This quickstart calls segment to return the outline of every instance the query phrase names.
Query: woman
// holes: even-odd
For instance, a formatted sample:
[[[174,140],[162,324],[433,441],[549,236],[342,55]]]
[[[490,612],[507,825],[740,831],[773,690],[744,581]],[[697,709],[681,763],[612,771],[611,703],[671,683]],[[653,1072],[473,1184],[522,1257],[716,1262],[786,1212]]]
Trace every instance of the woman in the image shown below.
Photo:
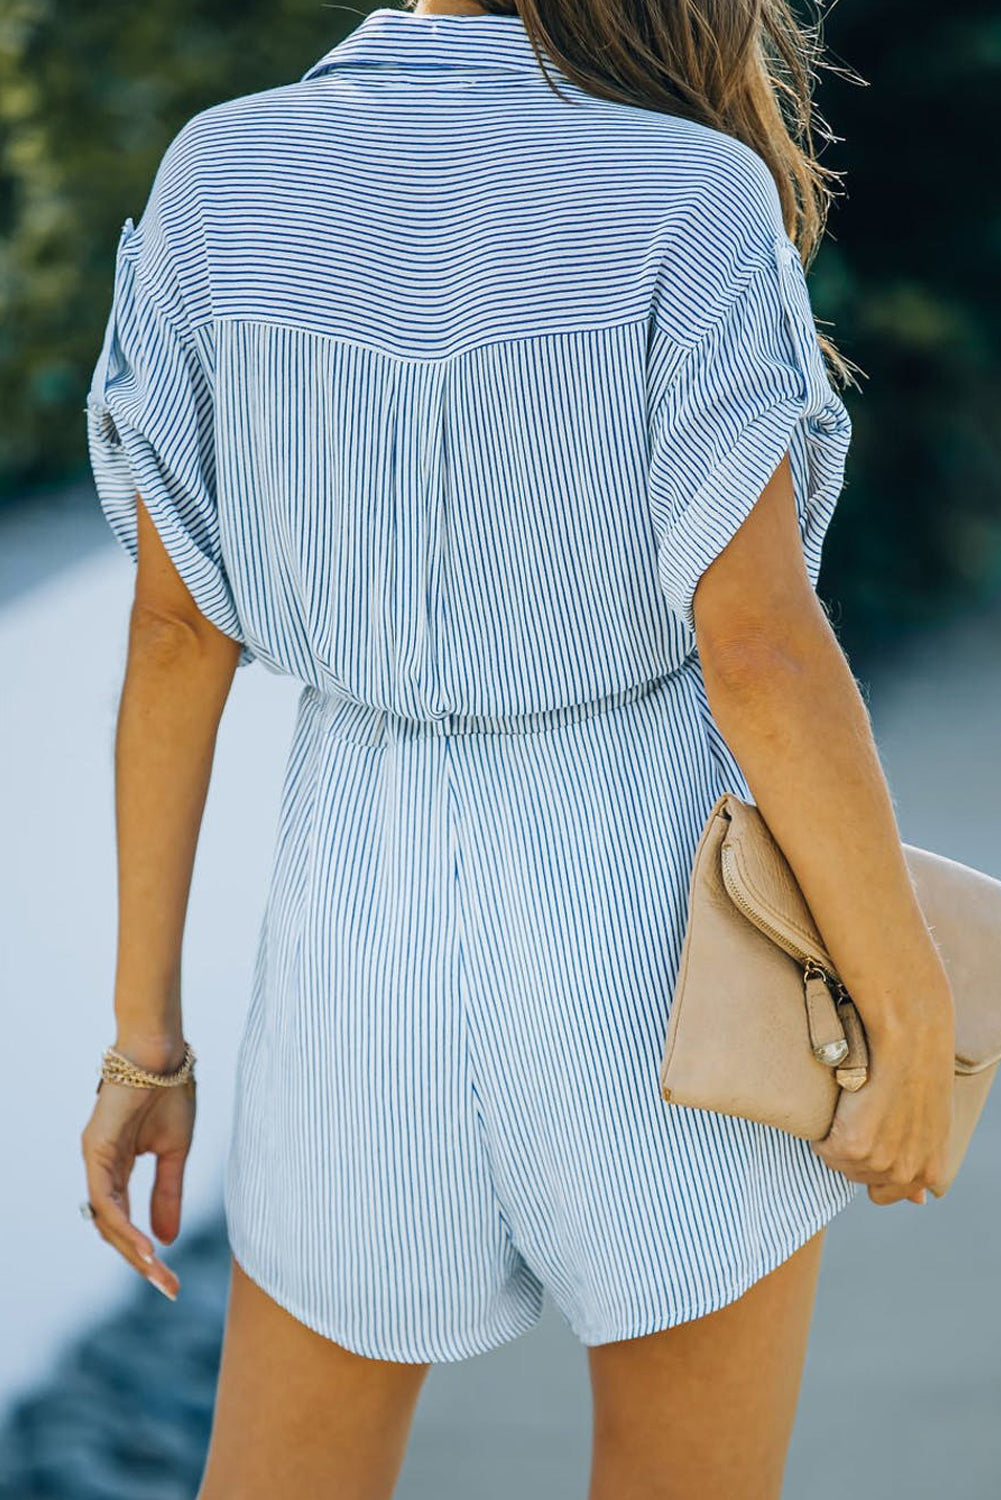
[[[109,522],[138,565],[116,752],[120,896],[115,1049],[147,1076],[109,1073],[82,1138],[98,1232],[171,1296],[179,1283],[129,1217],[128,1178],[138,1152],[156,1154],[151,1232],[173,1242],[194,1118],[194,1085],[158,1086],[186,1057],[179,988],[181,929],[217,726],[236,667],[256,659],[303,682],[282,797],[274,866],[241,1048],[224,1205],[234,1259],[215,1420],[200,1499],[391,1495],[426,1369],[490,1349],[534,1326],[545,1289],[589,1352],[595,1415],[591,1499],[778,1496],[803,1361],[825,1226],[865,1184],[874,1203],[921,1202],[942,1171],[953,1060],[951,994],[911,886],[864,704],[815,592],[822,542],[842,484],[851,428],[814,327],[802,262],[821,234],[826,176],[779,111],[780,91],[807,126],[810,47],[781,1],[527,0],[515,7],[421,2],[413,12],[376,9],[294,83],[217,104],[189,120],[166,150],[138,227],[127,219],[118,248],[112,313],[86,405],[94,478]],[[815,1145],[747,1121],[665,1105],[656,1085],[695,844],[711,804],[727,788],[756,801],[790,861],[867,1026],[874,1067],[865,1090],[842,1097],[830,1137]]]

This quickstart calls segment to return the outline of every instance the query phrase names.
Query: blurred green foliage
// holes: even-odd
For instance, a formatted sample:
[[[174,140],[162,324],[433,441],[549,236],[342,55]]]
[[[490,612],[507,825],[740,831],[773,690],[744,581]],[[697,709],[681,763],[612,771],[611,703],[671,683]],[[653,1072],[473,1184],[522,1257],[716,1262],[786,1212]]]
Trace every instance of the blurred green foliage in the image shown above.
[[[175,132],[194,113],[220,100],[293,81],[371,7],[325,4],[320,0],[109,0],[90,7],[64,0],[4,0],[0,16],[0,411],[0,502],[35,486],[86,473],[82,407],[111,299],[111,276],[121,225],[127,215],[140,216],[160,157]]]
[[[847,173],[811,278],[815,309],[842,350],[866,371],[861,390],[844,393],[856,430],[845,489],[828,536],[820,587],[845,646],[870,648],[900,630],[1001,591],[1001,368],[998,357],[1000,306],[994,291],[1001,240],[1001,196],[993,146],[997,99],[1001,96],[1001,17],[990,0],[962,0],[943,11],[921,1],[877,0],[863,7],[834,6],[823,21],[829,60],[863,76],[866,87],[823,72],[817,98],[839,141],[823,148],[822,161]],[[82,403],[110,301],[113,258],[122,221],[140,215],[159,156],[185,118],[216,101],[294,80],[371,8],[296,0],[106,0],[99,7],[71,7],[67,0],[4,0],[0,31],[0,500],[57,480],[86,476]]]

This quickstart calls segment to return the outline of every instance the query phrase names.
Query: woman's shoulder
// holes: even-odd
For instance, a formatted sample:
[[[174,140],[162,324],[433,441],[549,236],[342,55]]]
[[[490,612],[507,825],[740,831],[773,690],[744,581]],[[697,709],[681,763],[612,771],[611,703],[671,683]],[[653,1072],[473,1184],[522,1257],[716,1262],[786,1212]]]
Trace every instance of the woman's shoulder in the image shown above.
[[[695,121],[652,114],[649,130],[649,169],[660,176],[667,202],[684,216],[702,216],[704,228],[739,241],[749,234],[769,236],[783,228],[781,204],[775,179],[763,157],[747,143],[723,131]]]
[[[653,116],[648,126],[644,194],[659,204],[653,247],[659,266],[653,308],[655,319],[676,342],[687,345],[698,341],[759,271],[776,265],[777,251],[788,242],[777,183],[764,158],[746,143],[717,129],[678,117]]]
[[[319,98],[299,79],[218,100],[183,119],[162,154],[160,169],[165,179],[201,179],[207,174],[219,179],[229,166],[250,165],[266,166],[269,160],[280,158],[284,149],[299,141]]]
[[[688,117],[592,97],[585,104],[583,132],[590,144],[601,144],[593,159],[615,176],[616,190],[625,204],[633,200],[627,222],[649,225],[666,254],[684,250],[686,244],[705,255],[715,277],[720,263],[746,267],[765,261],[772,253],[776,238],[785,232],[779,189],[767,162],[750,144],[726,132]]]

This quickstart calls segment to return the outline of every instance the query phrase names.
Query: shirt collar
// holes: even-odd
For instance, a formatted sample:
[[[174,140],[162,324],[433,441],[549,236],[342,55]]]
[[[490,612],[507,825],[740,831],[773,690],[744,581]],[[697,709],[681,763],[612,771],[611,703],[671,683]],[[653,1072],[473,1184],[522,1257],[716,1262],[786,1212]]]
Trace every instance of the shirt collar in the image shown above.
[[[337,67],[430,68],[461,68],[487,71],[539,69],[539,65],[524,23],[519,15],[469,14],[416,15],[412,12],[388,7],[380,7],[368,13],[346,37],[322,56],[305,73],[300,81],[313,79]]]

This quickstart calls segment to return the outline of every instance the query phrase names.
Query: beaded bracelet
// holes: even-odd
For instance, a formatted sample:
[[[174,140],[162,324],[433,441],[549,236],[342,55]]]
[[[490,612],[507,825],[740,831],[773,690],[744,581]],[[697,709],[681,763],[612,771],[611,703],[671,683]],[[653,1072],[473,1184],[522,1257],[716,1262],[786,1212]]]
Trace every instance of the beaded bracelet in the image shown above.
[[[136,1087],[175,1086],[194,1080],[193,1070],[196,1056],[189,1044],[185,1041],[183,1059],[178,1068],[169,1073],[158,1073],[147,1070],[136,1064],[112,1047],[106,1048],[103,1056],[101,1074],[97,1086],[98,1092],[104,1080]]]

